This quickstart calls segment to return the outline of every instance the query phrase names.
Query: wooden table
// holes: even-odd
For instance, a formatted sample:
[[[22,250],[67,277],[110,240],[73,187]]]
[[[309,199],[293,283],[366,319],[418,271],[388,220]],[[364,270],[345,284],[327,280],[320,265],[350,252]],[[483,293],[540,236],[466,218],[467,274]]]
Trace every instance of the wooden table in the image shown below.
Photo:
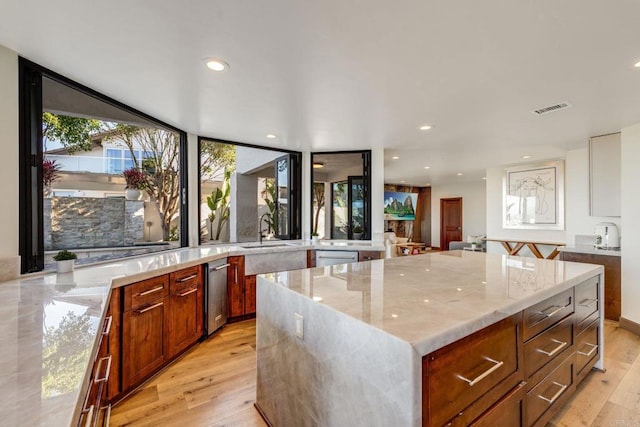
[[[551,246],[555,246],[554,250],[545,259],[554,259],[559,255],[558,247],[565,246],[565,243],[547,242],[531,241],[527,241],[515,239],[507,239],[487,238],[486,241],[500,242],[509,255],[517,255],[520,250],[525,246],[538,258],[543,259],[545,258],[538,248],[538,245]]]
[[[415,255],[423,253],[426,249],[426,244],[417,242],[408,242],[406,243],[400,243],[396,244],[397,255],[401,256],[408,255]]]

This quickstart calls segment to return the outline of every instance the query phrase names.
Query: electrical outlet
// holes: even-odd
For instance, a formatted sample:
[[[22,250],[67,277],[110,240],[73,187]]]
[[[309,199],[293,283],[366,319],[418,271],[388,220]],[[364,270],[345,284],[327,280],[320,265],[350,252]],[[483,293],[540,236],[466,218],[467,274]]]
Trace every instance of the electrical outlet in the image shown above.
[[[294,313],[295,325],[295,332],[296,336],[300,339],[304,339],[304,322],[303,317],[302,315],[298,313]]]

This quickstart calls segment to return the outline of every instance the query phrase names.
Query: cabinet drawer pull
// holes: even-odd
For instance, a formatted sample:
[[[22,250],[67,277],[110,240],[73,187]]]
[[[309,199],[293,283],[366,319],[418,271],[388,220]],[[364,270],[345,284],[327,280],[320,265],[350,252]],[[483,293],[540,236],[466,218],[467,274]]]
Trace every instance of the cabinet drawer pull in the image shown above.
[[[592,347],[590,351],[586,353],[581,351],[576,352],[581,355],[589,357],[593,355],[594,352],[598,349],[598,345],[593,344],[584,342],[586,343],[583,343],[588,346]]]
[[[554,396],[549,399],[539,394],[538,397],[543,400],[547,402],[551,405],[558,399],[563,392],[567,389],[568,385],[564,385],[554,381],[553,384],[560,387],[560,388],[554,395]]]
[[[113,316],[109,316],[105,319],[108,320],[105,322],[106,324],[103,330],[102,335],[109,335],[112,324],[113,318]]]
[[[198,288],[193,288],[189,290],[180,294],[177,295],[180,297],[184,297],[188,295],[198,291]]]
[[[195,274],[188,276],[184,278],[178,280],[179,283],[187,282],[188,281],[194,279],[198,277],[198,274]]]
[[[146,312],[161,306],[163,305],[163,302],[160,302],[153,305],[147,307],[143,309],[139,309],[134,312],[137,314],[142,314]]]
[[[98,365],[96,371],[96,377],[94,381],[96,383],[108,381],[110,373],[111,366],[112,360],[112,356],[110,355],[106,357],[104,357],[99,359]],[[107,359],[107,365],[104,377],[100,378],[98,378],[99,373],[100,375],[102,364],[105,359]]]
[[[157,287],[147,291],[139,293],[138,295],[141,296],[145,296],[156,292],[161,291],[164,289],[164,285]]]
[[[104,420],[103,425],[104,426],[108,427],[110,423],[110,418],[112,406],[110,403],[108,406],[102,408],[105,409],[106,407],[106,413],[103,420]]]
[[[231,264],[229,263],[227,263],[216,267],[211,270],[215,271],[218,271],[226,268],[230,266]]]
[[[560,306],[554,305],[545,310],[556,308],[552,311],[548,313],[547,313],[543,310],[538,312],[538,313],[543,315],[547,318],[549,318],[555,315],[564,309],[567,306]]]
[[[598,299],[584,299],[579,305],[583,307],[590,307],[598,303]]]
[[[546,351],[539,348],[535,350],[546,355],[549,357],[553,356],[555,354],[562,349],[568,344],[567,342],[563,342],[556,339],[551,339],[552,342],[559,344],[556,348],[549,352]]]
[[[490,358],[485,356],[484,359],[494,364],[495,365],[472,380],[470,380],[465,377],[461,375],[457,375],[458,378],[466,382],[471,386],[473,386],[492,373],[502,366],[505,363],[502,361],[499,362]]]
[[[88,410],[82,411],[87,413],[85,424],[85,427],[88,427],[92,425],[93,423],[93,417],[94,409],[94,405],[91,405]]]

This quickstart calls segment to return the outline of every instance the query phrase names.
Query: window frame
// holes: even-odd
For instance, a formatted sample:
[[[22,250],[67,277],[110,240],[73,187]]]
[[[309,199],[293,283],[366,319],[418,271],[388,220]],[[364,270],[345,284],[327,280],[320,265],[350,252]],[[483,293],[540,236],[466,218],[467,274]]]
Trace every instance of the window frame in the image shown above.
[[[202,245],[200,234],[200,225],[202,221],[202,215],[200,207],[200,201],[202,189],[201,180],[202,171],[201,159],[202,151],[201,149],[203,141],[214,142],[264,150],[268,150],[281,153],[284,155],[289,155],[290,161],[289,165],[290,169],[289,177],[290,187],[290,198],[291,202],[289,224],[290,228],[288,236],[278,236],[278,238],[289,240],[301,239],[302,233],[302,199],[301,195],[302,179],[302,172],[301,168],[302,160],[302,153],[297,151],[265,146],[210,137],[198,135],[197,158],[197,172],[198,218],[198,244]]]
[[[68,78],[20,56],[18,60],[19,74],[19,186],[20,190],[19,207],[20,214],[19,229],[19,253],[21,260],[21,274],[40,271],[44,269],[43,186],[42,175],[43,148],[42,143],[42,115],[43,111],[42,94],[42,78],[45,77],[141,118],[158,126],[178,134],[180,139],[179,145],[180,165],[180,247],[188,246],[189,225],[188,194],[187,136],[186,132]]]

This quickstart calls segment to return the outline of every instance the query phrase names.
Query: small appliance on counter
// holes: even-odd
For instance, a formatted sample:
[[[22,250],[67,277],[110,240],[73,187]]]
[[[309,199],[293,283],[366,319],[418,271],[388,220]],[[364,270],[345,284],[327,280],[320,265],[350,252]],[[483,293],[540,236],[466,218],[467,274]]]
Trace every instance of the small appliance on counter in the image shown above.
[[[595,247],[602,249],[620,249],[620,241],[618,229],[616,224],[611,222],[604,222],[596,224],[595,228],[596,242]]]

